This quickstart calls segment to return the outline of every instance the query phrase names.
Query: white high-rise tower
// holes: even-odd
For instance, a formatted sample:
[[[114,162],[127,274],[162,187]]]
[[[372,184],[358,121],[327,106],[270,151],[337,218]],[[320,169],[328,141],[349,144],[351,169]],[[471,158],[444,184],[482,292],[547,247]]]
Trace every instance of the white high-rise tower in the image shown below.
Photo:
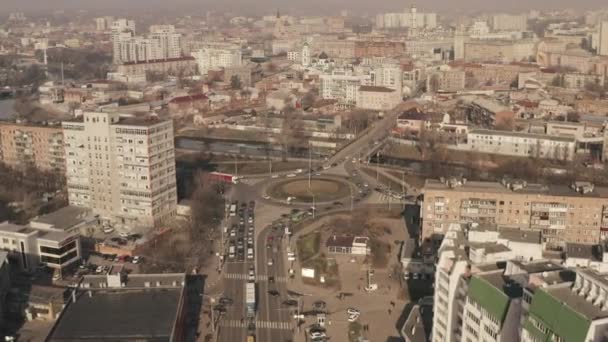
[[[309,42],[305,42],[302,48],[301,56],[301,60],[302,66],[306,67],[310,66],[311,62],[310,51],[310,47],[308,43]]]

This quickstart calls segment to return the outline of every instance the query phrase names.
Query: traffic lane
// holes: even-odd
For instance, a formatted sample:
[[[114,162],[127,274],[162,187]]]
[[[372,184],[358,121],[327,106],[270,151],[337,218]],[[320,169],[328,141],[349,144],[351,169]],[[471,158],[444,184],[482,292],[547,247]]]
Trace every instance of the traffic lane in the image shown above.
[[[257,321],[268,321],[270,308],[269,307],[268,283],[264,282],[258,281],[258,294]],[[257,275],[267,275],[268,273],[266,240],[266,230],[264,230],[258,235],[257,250]],[[256,326],[256,333],[260,341],[271,341],[268,329],[262,329]]]

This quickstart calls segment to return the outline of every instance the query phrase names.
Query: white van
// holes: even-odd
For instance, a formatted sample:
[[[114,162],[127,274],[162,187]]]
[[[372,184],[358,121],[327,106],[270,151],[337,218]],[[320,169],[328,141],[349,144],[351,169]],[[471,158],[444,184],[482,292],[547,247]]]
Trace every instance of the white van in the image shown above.
[[[253,254],[253,248],[248,248],[247,251],[247,259],[253,259],[254,255]]]

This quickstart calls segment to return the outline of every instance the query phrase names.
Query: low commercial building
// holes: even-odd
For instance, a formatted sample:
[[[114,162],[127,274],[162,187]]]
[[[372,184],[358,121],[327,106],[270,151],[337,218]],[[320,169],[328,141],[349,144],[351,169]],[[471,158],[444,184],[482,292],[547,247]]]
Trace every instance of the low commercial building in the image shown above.
[[[572,160],[576,151],[576,139],[571,137],[554,136],[550,135],[520,132],[512,132],[492,130],[470,130],[467,135],[467,143],[466,147],[470,151],[509,156],[526,157],[530,157],[559,160]]]
[[[80,235],[54,230],[49,230],[37,229],[30,226],[18,225],[5,222],[0,224],[0,250],[8,251],[8,257],[11,261],[11,264],[26,270],[33,270],[42,264],[60,271],[77,262],[81,259],[81,254]]]
[[[363,255],[367,255],[371,252],[369,244],[369,238],[365,237],[351,236],[340,236],[332,235],[327,239],[326,244],[327,249],[329,253],[342,254]]]
[[[356,104],[357,108],[381,111],[385,111],[393,109],[401,103],[402,99],[399,91],[385,87],[379,86],[360,86],[357,93]]]
[[[62,128],[58,125],[39,125],[15,123],[0,123],[0,161],[11,167],[18,169],[25,169],[32,167],[45,171],[51,171],[64,172],[66,168]]]
[[[120,269],[113,268],[106,275],[84,276],[79,287],[74,290],[69,301],[46,339],[51,342],[94,340],[95,341],[158,341],[177,342],[185,340],[184,329],[187,308],[186,279],[184,274],[128,274]]]
[[[422,238],[430,237],[434,234],[445,234],[450,224],[472,222],[494,224],[541,232],[543,243],[564,247],[566,242],[597,244],[608,232],[608,188],[595,186],[585,182],[574,182],[571,186],[563,185],[549,185],[531,184],[521,181],[504,179],[502,183],[470,181],[454,179],[427,180],[423,189],[424,201],[421,207],[422,229]]]

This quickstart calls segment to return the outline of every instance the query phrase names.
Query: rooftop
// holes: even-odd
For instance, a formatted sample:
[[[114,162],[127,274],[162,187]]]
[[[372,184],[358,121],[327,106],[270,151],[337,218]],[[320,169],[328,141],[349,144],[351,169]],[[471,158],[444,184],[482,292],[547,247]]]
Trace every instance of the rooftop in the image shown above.
[[[329,247],[352,247],[355,237],[353,236],[340,236],[332,235],[327,239],[326,246]]]
[[[171,341],[179,312],[182,295],[182,289],[147,289],[129,290],[123,289],[119,290],[93,291],[79,291],[76,301],[67,305],[48,337],[47,341],[80,341],[84,340],[101,341],[135,340],[156,341]]]
[[[89,209],[80,207],[72,206],[66,206],[55,211],[51,213],[40,216],[32,220],[33,224],[39,223],[50,226],[57,229],[68,229],[72,227],[77,225],[85,220],[91,213]]]
[[[482,98],[478,98],[474,100],[473,99],[472,104],[473,104],[488,110],[495,113],[507,111],[510,109],[494,101],[488,99]]]
[[[162,59],[152,60],[137,62],[128,62],[121,64],[124,65],[137,65],[146,64],[159,63],[168,62],[191,61],[195,62],[195,58],[190,56],[184,56],[186,57],[172,58]]]
[[[508,227],[499,227],[499,238],[507,240],[514,242],[528,243],[539,244],[541,243],[541,230],[524,230],[516,228]]]
[[[536,139],[542,139],[555,141],[568,142],[575,143],[575,138],[571,137],[557,136],[542,134],[531,133],[523,132],[513,132],[492,130],[480,129],[474,129],[470,130],[470,134],[490,135],[495,136],[504,136],[525,138]]]
[[[427,179],[424,187],[424,191],[432,190],[449,191],[482,193],[505,194],[517,193],[531,195],[540,195],[562,197],[580,197],[603,198],[608,198],[608,187],[601,187],[595,186],[592,191],[584,194],[576,191],[567,185],[552,185],[528,184],[523,188],[516,190],[512,190],[504,186],[498,182],[468,181],[459,186],[451,187],[440,180],[432,179]]]
[[[576,243],[566,243],[566,256],[569,258],[577,258],[594,260],[598,261],[602,261],[602,251],[600,245],[595,245]]]
[[[359,91],[373,92],[390,93],[396,91],[394,90],[386,87],[380,86],[360,86]]]

